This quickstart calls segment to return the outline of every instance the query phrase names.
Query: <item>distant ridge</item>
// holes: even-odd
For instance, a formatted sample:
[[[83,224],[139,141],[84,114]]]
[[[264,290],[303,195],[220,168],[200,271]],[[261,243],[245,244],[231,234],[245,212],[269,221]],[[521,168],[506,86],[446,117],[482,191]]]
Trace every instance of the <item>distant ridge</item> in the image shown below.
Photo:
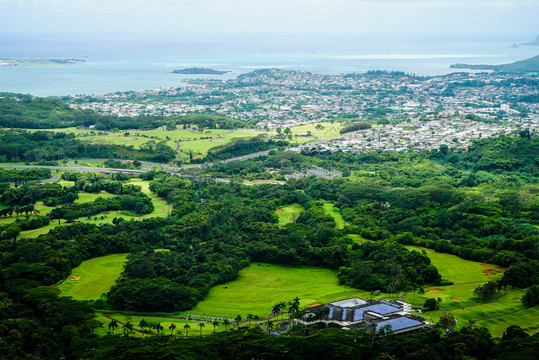
[[[528,43],[523,43],[519,45],[524,45],[539,46],[539,34],[534,40]]]
[[[526,72],[539,72],[539,55],[537,56],[523,60],[507,64],[495,65],[481,65],[459,64],[454,64],[450,66],[450,68],[461,69],[484,70],[489,70],[507,72],[515,72],[519,73]]]

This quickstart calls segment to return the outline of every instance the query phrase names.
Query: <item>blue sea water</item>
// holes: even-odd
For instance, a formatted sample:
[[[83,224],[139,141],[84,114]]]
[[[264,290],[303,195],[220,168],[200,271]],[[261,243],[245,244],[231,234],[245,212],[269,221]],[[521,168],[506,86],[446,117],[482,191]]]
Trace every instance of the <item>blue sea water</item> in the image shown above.
[[[286,41],[253,41],[190,42],[84,41],[70,42],[48,41],[7,41],[0,37],[0,58],[84,58],[87,62],[76,65],[58,66],[0,66],[0,91],[27,93],[39,96],[54,96],[84,94],[99,94],[112,92],[182,86],[182,80],[194,76],[173,74],[171,70],[191,67],[207,67],[231,72],[224,75],[197,75],[196,77],[227,79],[259,68],[277,68],[301,70],[325,74],[359,73],[371,70],[391,70],[424,75],[438,75],[453,72],[448,66],[455,63],[484,64],[500,64],[528,58],[539,54],[539,47],[531,46],[511,47],[512,43],[526,40],[532,36],[512,37],[503,38],[469,39],[429,37],[413,38],[350,38],[328,39],[290,39]]]

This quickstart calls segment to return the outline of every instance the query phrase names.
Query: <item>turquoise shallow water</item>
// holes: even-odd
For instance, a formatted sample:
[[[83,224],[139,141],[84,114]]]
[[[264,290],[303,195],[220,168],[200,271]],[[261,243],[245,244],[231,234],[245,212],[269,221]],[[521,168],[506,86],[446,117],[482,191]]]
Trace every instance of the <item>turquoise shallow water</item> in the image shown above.
[[[0,91],[27,93],[39,96],[86,94],[97,94],[121,91],[152,89],[162,87],[182,86],[181,80],[193,76],[172,74],[171,70],[189,67],[208,67],[232,72],[219,76],[197,75],[219,79],[227,79],[255,69],[273,67],[302,70],[326,74],[356,73],[371,70],[392,70],[425,75],[438,75],[453,72],[448,68],[452,63],[499,64],[528,58],[539,54],[539,47],[525,46],[511,49],[509,41],[432,41],[395,40],[378,42],[371,39],[367,41],[344,41],[334,46],[325,46],[314,43],[280,46],[261,46],[238,44],[229,45],[201,44],[160,44],[138,48],[133,44],[117,47],[111,46],[97,49],[89,47],[64,46],[55,52],[43,47],[21,47],[14,49],[0,45],[0,58],[31,57],[84,57],[87,62],[79,65],[18,67],[0,65]]]

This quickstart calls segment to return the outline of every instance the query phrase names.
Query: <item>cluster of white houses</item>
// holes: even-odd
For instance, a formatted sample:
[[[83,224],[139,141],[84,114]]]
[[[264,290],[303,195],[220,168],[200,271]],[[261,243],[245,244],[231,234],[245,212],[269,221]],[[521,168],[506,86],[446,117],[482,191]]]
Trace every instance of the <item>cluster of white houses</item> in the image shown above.
[[[298,319],[298,323],[307,324],[324,323],[329,326],[337,326],[347,330],[357,330],[362,329],[379,332],[389,330],[394,334],[413,332],[432,325],[423,319],[411,315],[412,310],[410,304],[401,301],[367,300],[356,298],[348,299],[311,307],[307,310],[307,314],[302,318]]]

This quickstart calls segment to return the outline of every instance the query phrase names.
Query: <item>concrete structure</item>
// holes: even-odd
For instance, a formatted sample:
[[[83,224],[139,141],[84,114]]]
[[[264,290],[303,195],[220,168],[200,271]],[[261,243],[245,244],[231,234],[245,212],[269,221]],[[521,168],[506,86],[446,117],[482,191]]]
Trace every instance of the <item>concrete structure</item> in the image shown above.
[[[330,326],[337,326],[347,330],[354,330],[365,329],[368,331],[376,331],[391,330],[393,334],[400,334],[418,330],[429,326],[433,324],[419,318],[411,315],[412,311],[410,304],[399,301],[371,300],[367,300],[356,298],[352,298],[308,308],[306,315],[297,322],[304,324],[324,323]]]

